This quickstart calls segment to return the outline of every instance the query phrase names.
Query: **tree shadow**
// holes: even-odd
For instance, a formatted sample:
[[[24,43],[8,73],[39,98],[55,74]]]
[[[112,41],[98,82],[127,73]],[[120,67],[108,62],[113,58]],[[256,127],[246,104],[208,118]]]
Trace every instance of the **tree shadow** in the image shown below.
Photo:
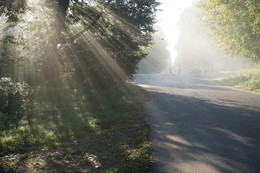
[[[176,172],[186,172],[188,168],[184,166],[187,162],[196,169],[196,164],[199,168],[203,168],[201,172],[208,172],[205,170],[209,168],[214,172],[244,172],[260,172],[260,162],[260,110],[256,107],[247,108],[247,106],[232,102],[233,106],[222,104],[216,104],[209,101],[193,97],[178,95],[174,95],[152,91],[148,91],[152,97],[152,101],[147,104],[145,110],[147,115],[146,120],[151,129],[150,134],[150,139],[153,143],[152,148],[155,158],[156,165],[154,167],[154,172],[160,172],[163,168],[167,166],[166,162],[170,161]]]

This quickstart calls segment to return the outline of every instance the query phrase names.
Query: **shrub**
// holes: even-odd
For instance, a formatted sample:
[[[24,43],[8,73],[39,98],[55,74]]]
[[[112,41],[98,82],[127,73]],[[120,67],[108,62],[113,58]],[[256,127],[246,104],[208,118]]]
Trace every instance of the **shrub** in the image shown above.
[[[24,83],[18,82],[14,82],[11,78],[3,77],[1,78],[0,79],[0,124],[0,129],[6,128],[8,126],[13,126],[11,125],[17,126],[19,121],[23,118],[26,104],[28,103],[28,96],[29,92],[28,85]]]

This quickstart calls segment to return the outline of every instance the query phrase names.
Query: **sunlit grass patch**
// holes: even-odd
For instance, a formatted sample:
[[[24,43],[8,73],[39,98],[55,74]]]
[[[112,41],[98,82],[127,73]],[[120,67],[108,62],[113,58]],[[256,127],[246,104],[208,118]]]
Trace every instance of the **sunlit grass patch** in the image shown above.
[[[49,128],[44,128],[44,126],[38,124],[38,125],[31,126],[31,127],[28,125],[14,129],[9,130],[1,131],[0,136],[0,155],[2,155],[13,152],[22,150],[29,147],[29,146],[36,145],[55,145],[56,141],[57,143],[59,138],[58,139],[57,133],[55,133],[54,129],[50,130]]]
[[[237,75],[222,79],[216,79],[217,82],[223,85],[232,86],[239,88],[240,88],[248,90],[260,92],[260,68],[259,68],[255,70],[241,72],[239,75]]]
[[[107,173],[123,173],[121,172],[128,173],[146,172],[150,172],[151,161],[149,147],[150,144],[145,140],[135,148],[129,148],[129,146],[123,148],[126,150],[127,161],[125,161],[125,163],[118,165],[119,166],[115,168],[111,168],[105,171]]]
[[[51,115],[52,110],[47,110],[46,119],[42,113],[38,120],[36,114],[32,126],[26,121],[22,120],[21,125],[16,129],[12,129],[1,131],[1,136],[0,145],[2,154],[18,153],[23,150],[24,154],[16,154],[19,159],[9,161],[5,159],[4,167],[13,170],[16,164],[25,167],[31,171],[43,170],[48,172],[51,169],[58,169],[54,166],[48,167],[50,163],[54,164],[59,163],[63,165],[78,163],[84,167],[89,166],[86,169],[90,171],[94,169],[98,172],[149,172],[150,168],[150,159],[149,144],[147,141],[148,131],[143,121],[143,105],[147,99],[146,93],[138,87],[127,83],[127,87],[117,92],[113,93],[113,97],[106,98],[110,100],[102,102],[102,109],[94,109],[96,104],[86,106],[86,113],[87,117],[78,114],[70,115],[78,117],[74,120],[69,118],[70,122],[66,127],[66,121],[62,122],[62,117],[51,121],[47,121],[47,116]],[[81,124],[85,123],[85,127],[76,125]],[[54,112],[60,112],[55,107]],[[33,147],[35,152],[31,153]],[[82,121],[78,123],[78,118]]]

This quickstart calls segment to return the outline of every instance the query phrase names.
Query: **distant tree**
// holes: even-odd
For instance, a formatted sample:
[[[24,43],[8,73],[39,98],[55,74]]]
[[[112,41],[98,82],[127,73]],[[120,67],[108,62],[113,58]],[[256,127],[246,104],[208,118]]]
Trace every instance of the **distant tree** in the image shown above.
[[[170,61],[170,54],[168,49],[167,48],[167,40],[165,39],[165,35],[161,29],[162,28],[158,28],[158,32],[157,30],[153,37],[154,39],[154,44],[153,44],[149,53],[146,58],[143,59],[138,65],[139,68],[138,73],[159,73],[166,69],[168,61]]]
[[[218,46],[222,48],[229,54],[247,58],[252,61],[256,62],[260,60],[260,51],[259,47],[260,43],[260,7],[260,0],[201,0],[198,2],[198,6],[205,11],[203,15],[205,23],[210,26],[214,34],[214,43]]]
[[[177,55],[175,62],[175,66],[176,66],[183,72],[205,72],[214,71],[229,70],[233,70],[241,68],[246,64],[244,59],[232,58],[226,55],[221,48],[215,47],[209,37],[211,33],[210,28],[207,27],[200,24],[199,15],[197,8],[193,7],[189,8],[186,8],[183,12],[180,17],[179,24],[179,33],[176,47]]]

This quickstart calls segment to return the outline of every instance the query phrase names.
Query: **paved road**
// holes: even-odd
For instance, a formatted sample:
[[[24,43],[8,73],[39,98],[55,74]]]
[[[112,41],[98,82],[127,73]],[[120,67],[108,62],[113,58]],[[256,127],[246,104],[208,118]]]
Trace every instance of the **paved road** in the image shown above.
[[[232,88],[219,86],[208,80],[219,75],[217,74],[183,74],[179,75],[163,74],[150,74],[148,75],[137,75],[135,81],[147,90],[151,96],[151,100],[145,107],[146,120],[150,127],[150,139],[152,142],[152,153],[154,160],[153,172],[158,173],[260,173],[260,94],[250,92]]]

